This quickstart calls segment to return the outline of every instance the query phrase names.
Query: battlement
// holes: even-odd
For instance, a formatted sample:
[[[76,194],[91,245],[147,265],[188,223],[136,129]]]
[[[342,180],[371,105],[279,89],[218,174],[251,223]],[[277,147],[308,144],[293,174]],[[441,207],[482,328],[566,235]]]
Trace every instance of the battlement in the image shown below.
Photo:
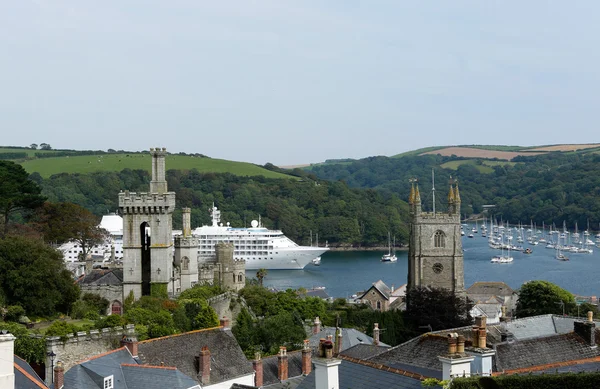
[[[199,242],[198,238],[190,236],[189,237],[185,236],[178,235],[174,237],[174,242],[175,246],[180,247],[193,247],[198,246]]]
[[[444,213],[436,212],[435,214],[431,212],[422,212],[415,215],[416,221],[421,221],[426,223],[431,222],[455,223],[459,222],[459,215],[453,214]]]
[[[119,193],[119,207],[122,214],[134,213],[164,213],[168,210],[173,210],[175,206],[175,192],[168,192],[160,194],[155,193],[142,192],[138,193],[126,191]]]

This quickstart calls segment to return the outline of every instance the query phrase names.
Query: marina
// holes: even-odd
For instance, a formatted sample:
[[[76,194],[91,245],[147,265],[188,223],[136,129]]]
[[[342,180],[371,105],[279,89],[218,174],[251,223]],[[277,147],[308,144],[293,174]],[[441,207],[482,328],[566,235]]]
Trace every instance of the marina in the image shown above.
[[[600,249],[595,249],[593,253],[569,255],[570,261],[557,260],[555,251],[538,245],[532,247],[530,255],[523,252],[510,251],[513,262],[499,265],[490,262],[491,258],[501,252],[488,246],[488,239],[476,233],[474,238],[463,237],[465,284],[467,288],[477,281],[503,281],[516,290],[525,282],[531,280],[545,280],[556,284],[574,294],[588,296],[600,294]],[[283,270],[269,270],[263,282],[266,286],[278,289],[324,287],[329,296],[348,298],[360,291],[365,290],[380,279],[390,286],[399,287],[407,282],[408,262],[407,251],[396,251],[397,262],[381,262],[381,258],[387,251],[331,251],[323,254],[320,266],[307,265],[304,270],[287,271]],[[256,271],[246,271],[247,278],[256,278]]]

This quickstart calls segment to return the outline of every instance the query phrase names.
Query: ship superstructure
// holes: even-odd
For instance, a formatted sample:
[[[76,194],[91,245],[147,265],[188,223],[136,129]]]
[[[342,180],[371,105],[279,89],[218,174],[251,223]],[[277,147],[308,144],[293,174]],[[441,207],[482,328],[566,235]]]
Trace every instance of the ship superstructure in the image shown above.
[[[325,247],[300,246],[285,236],[281,230],[270,230],[262,226],[260,221],[252,220],[250,228],[235,228],[220,222],[220,211],[213,205],[211,211],[212,225],[199,227],[192,232],[199,240],[199,264],[215,261],[215,244],[221,242],[233,243],[235,247],[234,254],[234,260],[245,260],[247,270],[258,269],[302,269],[311,262],[329,249]]]

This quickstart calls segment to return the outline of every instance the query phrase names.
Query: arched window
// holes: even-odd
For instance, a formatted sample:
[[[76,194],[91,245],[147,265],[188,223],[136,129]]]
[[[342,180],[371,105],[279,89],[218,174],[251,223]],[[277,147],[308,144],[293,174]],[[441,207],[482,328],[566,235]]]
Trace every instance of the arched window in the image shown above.
[[[445,246],[445,235],[443,231],[438,230],[438,231],[435,232],[434,237],[434,247],[437,248],[444,248]]]
[[[190,261],[188,257],[184,257],[182,262],[183,270],[189,270],[189,263]]]
[[[239,274],[238,277],[238,282],[242,282],[243,281],[243,277],[242,274]]]
[[[120,302],[118,301],[114,301],[111,306],[111,314],[121,315],[122,311],[122,307]]]
[[[381,301],[378,301],[377,300],[376,305],[377,310],[381,310]]]

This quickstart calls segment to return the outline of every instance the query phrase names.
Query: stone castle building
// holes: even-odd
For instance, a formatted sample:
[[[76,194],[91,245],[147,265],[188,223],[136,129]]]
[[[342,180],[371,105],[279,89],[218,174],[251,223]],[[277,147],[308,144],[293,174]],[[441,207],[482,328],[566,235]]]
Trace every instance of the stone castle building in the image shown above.
[[[461,202],[458,185],[451,183],[448,195],[448,207],[447,212],[423,212],[418,185],[412,182],[409,198],[409,248],[408,289],[427,286],[444,288],[458,294],[464,295],[464,283],[463,252],[461,239],[460,208]]]
[[[175,208],[176,193],[169,192],[167,187],[165,163],[166,148],[149,149],[152,159],[152,176],[149,192],[135,193],[127,191],[119,193],[119,209],[123,219],[123,301],[132,291],[136,300],[145,295],[165,296],[177,294],[198,284],[219,284],[225,289],[238,291],[245,286],[245,261],[233,259],[234,247],[232,243],[217,244],[215,261],[200,263],[198,259],[199,240],[191,232],[191,210],[187,208],[182,209],[183,226],[181,235],[173,236],[172,214]]]

